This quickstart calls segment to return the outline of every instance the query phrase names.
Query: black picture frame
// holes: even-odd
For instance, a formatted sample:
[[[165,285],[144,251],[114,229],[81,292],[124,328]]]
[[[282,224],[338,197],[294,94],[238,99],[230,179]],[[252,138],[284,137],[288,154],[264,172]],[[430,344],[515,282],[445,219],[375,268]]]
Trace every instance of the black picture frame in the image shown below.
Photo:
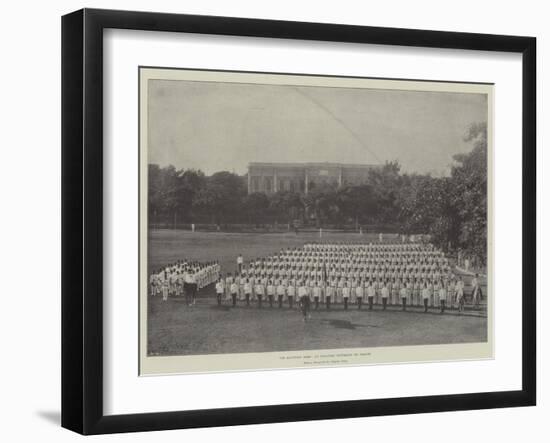
[[[341,418],[526,406],[536,405],[536,38],[530,37],[479,34],[251,19],[157,13],[83,9],[64,16],[62,20],[62,427],[84,434],[96,434]],[[522,342],[522,390],[511,391],[330,402],[118,415],[103,415],[103,297],[102,293],[103,267],[103,31],[108,28],[307,40],[506,52],[522,54],[522,123],[523,195]]]

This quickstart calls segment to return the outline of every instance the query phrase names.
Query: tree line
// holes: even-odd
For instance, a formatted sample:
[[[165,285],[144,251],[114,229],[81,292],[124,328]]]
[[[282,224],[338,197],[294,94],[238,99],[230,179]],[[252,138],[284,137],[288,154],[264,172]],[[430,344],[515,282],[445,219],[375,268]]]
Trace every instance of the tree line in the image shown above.
[[[173,166],[161,167],[155,164],[148,165],[148,216],[150,225],[161,223],[174,226],[183,223],[209,223],[219,225],[236,223],[256,225],[270,223],[293,224],[296,220],[319,227],[328,226],[342,227],[352,225],[356,228],[372,224],[397,226],[402,234],[429,234],[434,242],[447,250],[461,249],[484,263],[486,259],[487,211],[487,128],[485,122],[470,125],[464,139],[472,145],[471,152],[454,155],[449,176],[435,177],[429,174],[403,173],[397,161],[387,162],[380,168],[372,170],[364,184],[339,186],[328,184],[318,184],[310,188],[307,195],[290,191],[281,191],[268,195],[261,193],[247,193],[247,178],[224,170],[208,176],[198,169],[177,169]]]

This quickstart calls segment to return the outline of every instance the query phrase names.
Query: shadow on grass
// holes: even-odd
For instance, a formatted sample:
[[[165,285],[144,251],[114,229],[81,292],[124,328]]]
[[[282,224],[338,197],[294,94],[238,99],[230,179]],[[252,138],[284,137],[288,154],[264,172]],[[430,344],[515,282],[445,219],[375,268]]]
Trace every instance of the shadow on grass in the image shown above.
[[[225,312],[232,310],[232,307],[228,305],[210,305],[209,308],[213,310],[223,311],[227,311]]]
[[[447,308],[443,314],[438,307],[430,307],[428,312],[424,312],[422,307],[416,306],[408,306],[404,312],[400,306],[391,305],[385,310],[379,305],[374,305],[374,309],[370,310],[366,307],[360,311],[374,313],[379,312],[390,313],[396,315],[419,314],[427,315],[468,317],[487,318],[487,313],[481,310],[468,309],[460,313],[455,309]],[[286,304],[280,309],[276,303],[271,308],[267,302],[260,308],[255,300],[248,307],[241,302],[234,307],[226,302],[218,306],[214,298],[210,297],[208,298],[199,298],[196,305],[190,306],[190,308],[195,310],[204,308],[226,312],[234,309],[255,310],[260,310],[285,312],[297,310],[296,306],[289,308]],[[168,303],[173,303],[177,305],[187,303],[186,299],[173,297],[168,300]],[[341,304],[335,304],[330,311],[325,312],[346,312]],[[155,303],[149,303],[150,307],[151,313],[156,313]],[[355,305],[348,312],[356,311]],[[316,309],[311,311],[313,312],[321,310]]]
[[[327,324],[335,328],[340,329],[354,330],[358,328],[377,328],[380,326],[372,325],[368,325],[353,323],[347,320],[333,319],[321,319],[321,323]]]

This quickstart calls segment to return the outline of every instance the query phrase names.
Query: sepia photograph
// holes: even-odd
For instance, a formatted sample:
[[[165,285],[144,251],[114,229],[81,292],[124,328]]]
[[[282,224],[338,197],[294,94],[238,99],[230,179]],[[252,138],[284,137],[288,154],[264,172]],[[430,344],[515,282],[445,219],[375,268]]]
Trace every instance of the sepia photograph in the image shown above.
[[[139,67],[140,212],[140,375],[493,358],[492,222],[491,213],[492,109],[493,85],[485,84]]]

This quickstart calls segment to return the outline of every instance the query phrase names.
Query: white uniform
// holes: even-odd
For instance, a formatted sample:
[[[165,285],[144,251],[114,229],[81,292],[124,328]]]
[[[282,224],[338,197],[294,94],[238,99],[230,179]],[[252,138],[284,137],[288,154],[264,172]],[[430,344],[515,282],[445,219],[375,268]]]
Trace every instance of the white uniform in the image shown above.
[[[472,280],[473,292],[473,300],[472,300],[474,304],[477,304],[479,300],[479,283],[477,278],[475,276]]]
[[[428,302],[430,301],[432,290],[432,288],[428,286],[429,287],[425,287],[422,291],[422,294],[423,300],[428,300]]]
[[[464,287],[464,284],[462,280],[458,280],[455,286],[456,296],[456,303],[459,304],[462,302],[463,302],[464,295],[463,291]]]
[[[350,295],[350,287],[346,285],[342,288],[342,296],[344,299],[348,299]]]
[[[258,283],[259,284],[256,284],[254,289],[256,294],[256,296],[261,297],[259,296],[263,297],[264,293],[264,287],[262,284]]]
[[[287,289],[287,297],[294,297],[295,295],[295,286],[293,285],[289,285]]]
[[[169,285],[167,281],[164,281],[162,285],[162,296],[164,301],[166,301],[168,297],[169,291]]]
[[[321,300],[321,287],[317,286],[316,285],[313,289],[313,296]]]

